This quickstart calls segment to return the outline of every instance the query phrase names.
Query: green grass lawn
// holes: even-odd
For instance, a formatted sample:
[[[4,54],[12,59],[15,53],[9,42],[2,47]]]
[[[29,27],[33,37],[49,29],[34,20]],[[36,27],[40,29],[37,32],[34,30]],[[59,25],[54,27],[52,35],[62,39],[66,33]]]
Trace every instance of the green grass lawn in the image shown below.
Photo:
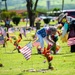
[[[75,75],[75,53],[70,53],[70,49],[67,45],[67,43],[62,43],[60,39],[60,37],[58,41],[61,47],[61,49],[59,53],[55,55],[52,54],[53,58],[52,63],[53,68],[54,66],[54,70],[47,70],[48,68],[48,64],[45,57],[39,54],[37,54],[37,51],[35,47],[32,48],[32,54],[30,60],[26,60],[22,54],[17,52],[17,50],[15,50],[12,54],[12,49],[13,51],[14,47],[13,43],[7,42],[7,44],[5,48],[2,47],[2,45],[0,45],[0,63],[3,64],[3,67],[0,67],[0,75]],[[27,34],[27,38],[26,39],[23,35],[23,38],[21,42],[20,43],[21,46],[23,46],[27,44],[31,38],[31,37],[30,33],[31,34],[35,31],[31,31],[31,32]],[[31,70],[33,69],[38,71],[32,72],[26,70]],[[19,33],[15,33],[16,35]],[[45,69],[42,71],[40,70]],[[46,61],[45,63],[43,62]]]
[[[53,68],[54,66],[54,70],[47,70],[48,68],[48,64],[45,57],[39,54],[37,54],[37,51],[35,47],[32,48],[32,54],[30,60],[27,61],[22,54],[17,52],[17,50],[15,50],[12,54],[12,49],[13,51],[14,47],[13,43],[7,42],[7,43],[5,48],[3,48],[1,44],[0,46],[0,63],[3,64],[3,67],[0,67],[0,75],[75,75],[75,53],[70,53],[70,47],[67,46],[67,43],[62,43],[60,39],[60,36],[58,41],[61,47],[60,52],[58,54],[54,55],[52,53],[53,58],[52,63]],[[31,39],[31,35],[35,32],[33,31],[32,31],[26,35],[28,36],[26,37],[23,36],[23,38],[21,42],[20,41],[20,46],[22,46],[22,47],[26,45]],[[29,71],[33,69],[37,71],[33,72],[31,72]],[[22,26],[26,23],[20,23],[19,26],[23,25]],[[18,32],[13,33],[17,36],[18,34]],[[43,62],[46,61],[45,63]],[[44,69],[43,71],[41,70]],[[43,23],[42,24],[43,26]]]

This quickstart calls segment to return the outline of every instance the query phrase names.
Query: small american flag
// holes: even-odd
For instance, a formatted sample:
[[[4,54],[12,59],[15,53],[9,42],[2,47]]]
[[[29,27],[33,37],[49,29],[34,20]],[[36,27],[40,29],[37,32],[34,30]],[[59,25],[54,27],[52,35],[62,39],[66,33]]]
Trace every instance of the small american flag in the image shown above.
[[[32,45],[37,48],[38,48],[39,45],[40,47],[40,43],[39,39],[35,41],[35,43],[34,41]]]
[[[25,37],[26,35],[26,31],[25,27],[23,27],[20,29],[20,33],[24,35]]]
[[[4,40],[3,36],[0,36],[0,45],[4,44]]]
[[[4,28],[0,27],[0,35],[3,35],[5,38],[6,34],[6,30],[5,32]]]
[[[15,30],[15,28],[11,27],[13,28],[9,28],[8,31],[8,33],[13,33]]]
[[[21,53],[23,54],[26,59],[26,60],[30,59],[32,51],[32,43],[31,42],[29,43],[22,48],[20,50]]]

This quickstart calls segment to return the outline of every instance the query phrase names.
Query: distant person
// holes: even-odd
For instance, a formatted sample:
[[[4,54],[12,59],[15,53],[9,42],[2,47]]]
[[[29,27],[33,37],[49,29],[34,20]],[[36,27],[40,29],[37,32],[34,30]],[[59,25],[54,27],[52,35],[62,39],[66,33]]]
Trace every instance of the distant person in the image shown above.
[[[69,29],[69,23],[67,19],[67,14],[65,14],[67,13],[63,14],[59,21],[60,21],[60,23],[57,27],[57,28],[61,28],[61,35],[62,33],[61,38],[62,43],[63,42],[67,42]]]
[[[71,48],[70,47],[70,52],[75,52],[75,20],[73,20],[70,25],[70,27],[68,39],[68,44]]]
[[[10,27],[10,19],[7,17],[6,16],[5,23],[5,27],[7,27],[7,32]]]

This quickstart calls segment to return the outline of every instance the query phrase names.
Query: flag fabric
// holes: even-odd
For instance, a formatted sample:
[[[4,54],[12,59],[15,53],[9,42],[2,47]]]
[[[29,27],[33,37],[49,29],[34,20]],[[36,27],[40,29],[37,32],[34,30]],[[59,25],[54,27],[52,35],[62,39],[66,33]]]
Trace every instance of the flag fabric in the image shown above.
[[[9,28],[8,31],[8,33],[13,33],[15,30],[15,28],[11,27],[13,28]]]
[[[2,35],[2,31],[0,26],[0,35]]]
[[[67,42],[68,46],[75,45],[75,37],[71,38],[69,38]]]
[[[30,59],[32,51],[32,43],[30,42],[22,48],[21,47],[20,51],[24,56],[26,59],[26,60]]]
[[[0,36],[0,45],[4,44],[4,40],[3,36]]]
[[[32,45],[37,48],[38,48],[39,45],[40,47],[40,43],[39,39],[35,41],[35,43],[34,41]]]
[[[4,28],[0,27],[0,35],[3,35],[5,38],[6,34],[6,30],[5,32]]]
[[[25,37],[26,35],[26,31],[25,27],[23,27],[20,29],[20,33],[24,35]]]

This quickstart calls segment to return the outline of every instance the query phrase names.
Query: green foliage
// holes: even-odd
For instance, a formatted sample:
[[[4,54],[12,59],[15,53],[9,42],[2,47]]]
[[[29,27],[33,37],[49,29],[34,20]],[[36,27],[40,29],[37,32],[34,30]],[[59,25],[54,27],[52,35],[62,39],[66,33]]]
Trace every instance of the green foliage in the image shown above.
[[[10,16],[12,19],[12,17],[17,15],[17,13],[15,12],[10,12]]]
[[[41,8],[37,9],[37,13],[38,12],[42,13],[40,12],[45,13],[47,12],[47,9],[46,9]]]
[[[59,36],[59,41],[58,41],[61,47],[61,49],[59,53],[55,55],[51,54],[53,57],[52,63],[51,61],[53,68],[54,66],[54,70],[47,70],[48,68],[48,64],[45,57],[43,55],[39,54],[37,54],[37,51],[35,47],[32,48],[32,54],[30,59],[28,60],[25,59],[23,55],[16,50],[12,53],[12,51],[14,48],[13,41],[11,44],[8,40],[7,43],[7,44],[5,48],[2,47],[2,45],[0,45],[0,62],[3,66],[4,67],[0,67],[0,75],[75,75],[75,53],[70,53],[70,49],[67,45],[67,43],[62,43],[60,39],[60,38]],[[24,36],[21,42],[18,44],[21,45],[22,47],[24,46],[29,42],[28,40],[29,36],[31,39],[31,34],[35,32],[31,31],[32,32],[28,33],[26,39]],[[28,70],[32,71],[31,70],[31,69],[35,69],[37,71],[33,72],[29,72]],[[19,32],[14,34],[16,35],[17,36]],[[42,68],[42,72],[41,70]],[[44,62],[45,61],[47,62]]]
[[[22,15],[22,18],[27,18],[28,14],[28,12],[24,12]]]
[[[53,57],[52,63],[51,61],[53,68],[54,66],[54,70],[47,70],[48,68],[48,63],[46,59],[43,55],[39,54],[37,54],[37,50],[34,46],[32,49],[32,54],[30,59],[28,60],[27,61],[21,53],[17,53],[19,52],[17,50],[13,51],[13,54],[12,51],[15,47],[14,48],[13,41],[15,40],[12,40],[12,43],[9,41],[8,40],[5,48],[2,47],[2,45],[0,45],[0,64],[4,65],[1,67],[0,68],[0,75],[75,75],[75,53],[70,53],[70,47],[67,46],[67,41],[66,43],[62,43],[60,37],[58,39],[58,42],[61,48],[60,49],[59,53],[55,55],[51,54]],[[24,35],[20,43],[18,44],[22,47],[23,47],[29,42],[31,41],[28,39],[31,39],[32,34],[36,32],[32,31],[34,30],[30,31],[30,33],[27,33],[27,35],[25,38]],[[27,70],[32,70],[30,69],[34,69],[38,72],[30,72]],[[17,38],[19,33],[19,32],[14,32],[14,34]],[[45,71],[41,71],[41,69],[43,70]],[[21,24],[22,26],[22,23]],[[24,23],[23,24],[24,26]]]
[[[48,12],[50,16],[59,16],[60,12],[57,11],[60,11],[60,8],[54,8],[52,9]]]
[[[13,23],[17,25],[19,24],[21,17],[19,16],[14,16],[12,19]]]
[[[54,8],[53,11],[60,11],[60,8]]]
[[[2,11],[1,14],[0,14],[2,19],[5,19],[7,17],[12,18],[12,17],[17,15],[17,13],[15,12],[6,11]]]
[[[6,11],[2,11],[1,14],[1,18],[4,19],[7,17],[10,17],[10,12]]]
[[[50,22],[50,18],[47,18],[43,19],[44,23],[48,24]]]

